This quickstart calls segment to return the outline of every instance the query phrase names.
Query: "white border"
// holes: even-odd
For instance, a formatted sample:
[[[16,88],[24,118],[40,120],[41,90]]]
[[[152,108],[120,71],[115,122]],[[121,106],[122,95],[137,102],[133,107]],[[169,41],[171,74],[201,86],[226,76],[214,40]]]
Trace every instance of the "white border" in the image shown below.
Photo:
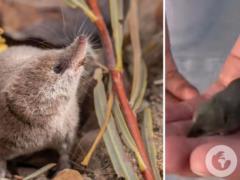
[[[162,57],[163,63],[163,112],[162,125],[163,131],[161,132],[163,132],[162,136],[163,140],[163,180],[167,179],[166,178],[166,151],[165,153],[166,147],[166,127],[165,129],[166,121],[166,115],[165,111],[166,103],[165,90],[166,80],[165,76],[166,76],[165,57],[165,30],[166,20],[165,15],[166,17],[165,8],[165,0],[163,0],[163,54],[163,59]]]

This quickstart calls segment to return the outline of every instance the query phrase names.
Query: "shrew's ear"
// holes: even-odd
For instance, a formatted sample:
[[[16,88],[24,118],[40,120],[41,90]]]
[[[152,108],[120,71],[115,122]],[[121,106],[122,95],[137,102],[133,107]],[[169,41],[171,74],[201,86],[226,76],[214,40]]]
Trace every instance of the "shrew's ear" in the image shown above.
[[[22,99],[18,99],[14,98],[15,94],[11,94],[10,92],[4,92],[3,94],[5,99],[4,100],[6,104],[7,111],[14,117],[18,120],[24,123],[29,123],[29,120],[27,114],[32,113],[27,107],[24,107],[24,101]]]

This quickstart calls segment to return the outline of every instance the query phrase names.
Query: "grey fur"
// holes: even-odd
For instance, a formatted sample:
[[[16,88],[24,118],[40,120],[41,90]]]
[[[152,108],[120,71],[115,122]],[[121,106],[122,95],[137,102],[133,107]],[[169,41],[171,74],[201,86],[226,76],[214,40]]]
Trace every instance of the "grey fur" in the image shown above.
[[[193,119],[194,122],[192,126],[188,135],[190,137],[195,137],[203,135],[228,134],[235,131],[240,128],[240,77],[230,83],[229,86],[222,91],[218,93],[211,99],[205,103],[200,106],[196,112]]]
[[[60,168],[68,167],[68,153],[74,139],[79,122],[79,113],[78,96],[79,84],[81,84],[81,78],[85,73],[83,61],[87,61],[85,57],[90,47],[88,43],[84,44],[79,43],[79,40],[75,40],[69,47],[59,50],[43,50],[27,46],[11,47],[6,51],[0,54],[0,178],[5,176],[6,172],[6,161],[21,155],[23,155],[47,148],[55,148],[60,154]],[[54,73],[54,66],[65,61],[69,62],[63,73]],[[76,52],[86,47],[86,51],[82,51],[83,54],[80,55]]]

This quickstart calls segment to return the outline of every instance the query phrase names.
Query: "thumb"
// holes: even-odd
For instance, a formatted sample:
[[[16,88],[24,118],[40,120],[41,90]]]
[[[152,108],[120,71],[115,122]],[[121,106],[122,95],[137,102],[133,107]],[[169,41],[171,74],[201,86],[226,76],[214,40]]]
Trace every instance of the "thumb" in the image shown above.
[[[182,100],[186,100],[191,99],[199,95],[199,94],[198,90],[185,79],[177,70],[172,70],[174,71],[167,72],[166,79],[166,89],[171,93],[178,98]]]
[[[236,162],[239,160],[240,156],[240,146],[237,139],[229,141],[224,140],[224,138],[218,142],[210,143],[203,144],[199,146],[191,153],[190,162],[190,167],[192,171],[193,172],[197,175],[204,177],[220,177],[225,178],[229,180],[238,180],[240,177],[239,170],[240,172],[240,163]],[[225,163],[230,162],[229,165],[232,165],[234,163],[238,163],[233,167],[233,171],[229,172],[225,169],[220,169],[220,171],[219,172],[213,171],[209,169],[211,162],[214,167],[218,170],[220,168],[217,168],[220,164],[216,165],[217,162],[220,163],[217,161],[213,161],[217,159],[214,157],[219,155],[219,153],[215,153],[213,157],[210,159],[210,163],[207,163],[206,159],[207,158],[207,153],[213,148],[221,148],[217,145],[224,145],[232,149],[235,154],[236,154],[236,158],[233,159],[228,157],[232,157],[229,153],[227,148],[225,151],[224,147],[221,147],[222,149],[219,150],[221,156],[221,152],[224,152],[224,157],[222,156],[217,158],[224,158]],[[230,168],[229,166],[227,167]]]

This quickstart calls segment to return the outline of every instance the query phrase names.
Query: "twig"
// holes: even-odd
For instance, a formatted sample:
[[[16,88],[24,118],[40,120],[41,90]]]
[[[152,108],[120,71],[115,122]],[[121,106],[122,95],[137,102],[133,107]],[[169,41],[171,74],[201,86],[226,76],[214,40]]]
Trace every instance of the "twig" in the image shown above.
[[[97,0],[87,0],[88,3],[95,15],[98,17],[95,23],[101,35],[101,38],[102,42],[105,52],[108,68],[109,68],[111,72],[111,76],[113,80],[115,89],[117,93],[123,112],[129,128],[138,148],[146,166],[146,168],[143,172],[144,177],[148,180],[152,180],[154,179],[153,174],[149,160],[147,154],[141,135],[139,130],[136,116],[133,112],[129,104],[128,98],[127,98],[125,90],[123,83],[122,73],[122,69],[115,68],[115,64],[116,64],[115,60],[114,53],[110,36],[103,18],[98,6]]]
[[[97,18],[96,19],[90,18],[92,21],[97,27],[99,31],[104,51],[105,51],[106,60],[107,66],[108,66],[115,90],[117,95],[126,121],[129,129],[134,139],[137,146],[139,152],[143,160],[145,165],[145,169],[142,170],[143,175],[145,179],[149,180],[153,180],[154,178],[153,173],[143,141],[138,126],[138,122],[136,116],[130,106],[126,93],[123,83],[123,79],[122,74],[123,68],[122,61],[121,57],[117,59],[117,63],[115,57],[112,43],[108,30],[104,21],[101,13],[99,9],[98,2],[97,0],[87,0],[88,5],[89,5],[91,10],[93,13]],[[86,8],[83,8],[83,6],[79,6],[87,16],[90,12],[86,12]]]
[[[154,83],[156,85],[162,85],[163,83],[163,79],[158,79],[160,80],[155,80]]]
[[[95,150],[98,144],[100,143],[106,129],[109,123],[112,109],[113,103],[113,92],[111,91],[109,95],[108,101],[107,103],[107,107],[104,120],[103,124],[93,144],[81,163],[82,165],[86,166],[88,165],[93,153],[94,153]]]
[[[131,108],[128,101],[124,87],[121,73],[116,71],[112,71],[112,77],[115,84],[115,88],[117,92],[121,106],[122,109],[128,126],[135,141],[139,151],[145,164],[146,168],[143,172],[145,179],[150,180],[154,179],[153,176],[151,166],[149,163],[148,157],[146,152],[144,144],[142,140],[138,126],[137,120],[135,115],[131,109]]]
[[[23,179],[24,180],[30,180],[35,178],[46,172],[55,166],[57,165],[55,163],[51,163],[41,168],[28,176]]]

